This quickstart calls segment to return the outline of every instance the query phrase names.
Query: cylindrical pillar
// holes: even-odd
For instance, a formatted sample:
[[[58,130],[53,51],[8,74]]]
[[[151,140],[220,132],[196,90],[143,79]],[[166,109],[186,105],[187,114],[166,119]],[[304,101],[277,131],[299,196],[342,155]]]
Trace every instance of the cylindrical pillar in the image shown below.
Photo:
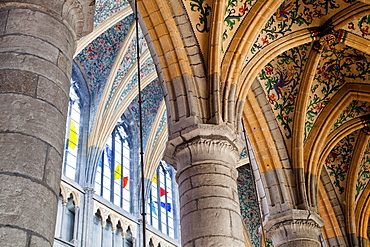
[[[279,247],[295,247],[299,246],[306,247],[321,247],[321,243],[319,239],[319,236],[321,232],[321,228],[323,225],[323,221],[320,216],[316,213],[311,211],[305,210],[292,209],[286,212],[281,213],[280,215],[276,215],[271,218],[265,227],[269,237],[273,242],[274,246]]]
[[[55,226],[61,171],[66,119],[72,60],[76,37],[69,20],[61,15],[76,1],[53,0],[43,1],[36,0],[20,1],[15,0],[11,1],[5,0],[0,2],[0,160],[0,246],[52,246]]]
[[[235,168],[239,154],[239,150],[236,145],[237,138],[232,138],[229,129],[216,126],[205,126],[199,126],[199,129],[187,133],[182,136],[171,141],[169,145],[170,149],[167,150],[167,160],[171,162],[168,153],[173,152],[172,158],[177,166],[177,179],[179,186],[181,229],[181,239],[183,247],[198,246],[206,247],[229,246],[237,247],[245,246],[244,242],[243,229],[236,183],[237,176],[237,172]]]

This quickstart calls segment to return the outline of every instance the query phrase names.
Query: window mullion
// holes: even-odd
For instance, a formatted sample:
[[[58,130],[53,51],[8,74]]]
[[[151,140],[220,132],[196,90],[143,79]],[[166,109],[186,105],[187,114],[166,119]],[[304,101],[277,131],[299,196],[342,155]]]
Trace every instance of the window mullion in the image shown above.
[[[115,134],[116,130],[114,130],[112,134],[111,145],[112,146],[111,151],[111,164],[109,164],[110,169],[111,173],[110,186],[110,201],[114,203],[114,176],[115,168],[114,170],[115,162]]]
[[[169,234],[169,230],[168,217],[169,217],[168,212],[168,204],[167,204],[168,202],[167,193],[165,193],[165,204],[166,220],[166,229],[167,235]],[[164,183],[165,191],[167,191],[168,190],[167,185],[167,178],[168,172],[164,170]]]
[[[121,136],[122,135],[119,135],[121,144],[120,147],[120,159],[121,169],[120,173],[121,171],[120,182],[120,207],[123,207],[123,189],[124,191],[123,184],[123,170],[124,166],[123,161],[123,140]]]
[[[162,214],[160,205],[161,203],[161,199],[160,194],[161,178],[159,170],[160,169],[162,168],[158,167],[157,170],[157,202],[158,200],[157,204],[158,218],[158,228],[161,232],[162,228],[162,223],[161,214]]]
[[[101,177],[100,196],[103,196],[103,189],[104,185],[103,187],[104,175],[104,169],[105,165],[104,160],[105,151],[104,149],[101,157],[101,162],[102,166],[101,169],[102,167],[101,173]]]

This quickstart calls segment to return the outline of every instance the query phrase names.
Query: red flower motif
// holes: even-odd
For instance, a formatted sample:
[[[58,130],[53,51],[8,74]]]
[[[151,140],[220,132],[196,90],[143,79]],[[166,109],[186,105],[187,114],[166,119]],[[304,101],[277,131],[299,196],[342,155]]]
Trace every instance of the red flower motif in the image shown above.
[[[339,81],[338,81],[340,85],[346,84],[344,83],[347,82],[343,79],[339,79]]]
[[[295,96],[291,95],[289,98],[289,102],[292,103],[295,101]]]
[[[247,12],[248,12],[248,7],[246,7],[246,2],[245,2],[242,7],[239,8],[239,12],[243,15]]]
[[[355,29],[355,27],[353,23],[352,22],[348,24],[348,29],[356,30]]]
[[[318,111],[317,112],[321,111],[321,110],[323,107],[323,105],[321,101],[320,103],[316,104],[314,108]]]
[[[369,26],[364,26],[366,27],[361,28],[362,36],[365,36],[370,35]]]
[[[344,171],[347,171],[349,168],[349,164],[347,163],[345,164],[344,164],[342,168],[343,168]]]
[[[322,14],[321,10],[314,10],[313,15],[313,17],[316,17],[320,19],[320,18],[324,16],[324,14]]]
[[[272,94],[268,94],[269,103],[271,104],[275,104],[274,103],[276,100],[276,96],[273,92]]]
[[[270,66],[266,66],[265,68],[266,74],[271,75],[273,72],[273,68]]]
[[[262,37],[261,42],[262,40],[262,45],[268,44],[269,43],[267,35],[263,36],[265,37]]]

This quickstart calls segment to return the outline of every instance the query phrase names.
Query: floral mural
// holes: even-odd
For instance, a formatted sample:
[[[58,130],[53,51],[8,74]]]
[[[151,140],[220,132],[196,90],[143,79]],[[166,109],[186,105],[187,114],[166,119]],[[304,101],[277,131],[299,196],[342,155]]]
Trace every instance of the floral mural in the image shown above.
[[[367,39],[370,39],[370,15],[366,15],[354,21],[349,23],[344,27],[342,28],[345,30],[353,33]]]
[[[334,186],[338,194],[338,195],[342,195],[345,190],[345,186],[347,175],[352,159],[352,155],[356,141],[358,137],[359,130],[348,135],[335,145],[335,146],[330,152],[328,156],[325,161],[325,166],[331,179]]]
[[[324,23],[337,12],[344,8],[348,7],[350,3],[354,2],[354,0],[348,0],[344,1],[336,0],[322,0],[318,1],[306,0],[301,1],[299,0],[295,0],[291,1],[284,1],[269,19],[260,33],[253,45],[248,58],[250,58],[257,53],[257,52],[270,43],[290,33],[304,28],[322,25]],[[336,10],[334,11],[328,11],[330,10]]]
[[[332,129],[332,131],[336,129],[343,124],[348,121],[357,117],[370,113],[370,103],[368,102],[364,102],[356,100],[353,100],[348,106],[339,117],[336,121]]]
[[[306,113],[305,138],[306,138],[314,123],[320,113],[337,91],[341,89],[344,84],[353,82],[362,83],[369,83],[370,77],[370,57],[362,52],[352,48],[348,47],[341,43],[335,43],[331,45],[323,47],[323,49],[320,62],[317,68],[312,86]]]
[[[129,4],[127,0],[96,0],[95,2],[95,6],[94,25],[95,27],[102,23],[103,22],[108,19],[116,13],[129,6]]]
[[[308,58],[308,54],[311,48],[310,44],[305,44],[303,45],[292,49],[281,54],[265,66],[263,70],[260,72],[259,77],[261,84],[265,90],[268,100],[272,107],[272,109],[280,126],[280,128],[288,143],[292,137],[292,126],[296,102],[300,87],[300,83],[302,79],[304,68]]]
[[[108,78],[114,61],[117,55],[122,43],[128,32],[128,31],[134,20],[133,15],[130,15],[120,22],[117,23],[112,27],[103,33],[93,41],[76,56],[75,60],[81,67],[84,71],[87,79],[87,83],[91,94],[90,122],[92,123],[95,119],[97,109]]]
[[[254,4],[255,4],[256,0],[228,0],[227,2],[227,6],[225,10],[225,14],[224,23],[225,27],[222,38],[223,42],[223,50],[225,50],[230,41],[241,22],[245,17],[248,13]]]
[[[143,137],[144,149],[145,149],[153,123],[158,111],[158,109],[163,99],[163,94],[158,79],[156,79],[147,86],[142,89],[142,113]],[[139,123],[139,112],[138,97],[136,97],[130,105],[128,109],[132,112],[135,117],[136,121],[134,122]]]
[[[364,153],[363,157],[361,161],[359,170],[358,175],[356,187],[356,194],[355,196],[357,200],[360,194],[361,196],[361,193],[365,188],[369,181],[370,177],[370,142],[369,142],[364,152]]]
[[[237,168],[239,175],[237,181],[241,212],[244,224],[249,235],[252,246],[260,246],[260,229],[261,223],[257,197],[253,182],[252,172],[250,164],[243,165],[245,166]]]

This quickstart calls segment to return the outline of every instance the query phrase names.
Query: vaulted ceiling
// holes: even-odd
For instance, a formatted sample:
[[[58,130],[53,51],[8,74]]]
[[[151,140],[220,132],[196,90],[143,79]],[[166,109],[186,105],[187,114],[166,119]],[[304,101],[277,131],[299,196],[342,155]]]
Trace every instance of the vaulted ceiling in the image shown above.
[[[308,207],[317,207],[328,227],[324,228],[323,235],[327,238],[355,233],[367,238],[367,221],[362,221],[369,211],[370,148],[369,144],[370,84],[370,1],[336,0],[289,0],[285,1],[263,0],[186,0],[169,1],[150,0],[139,3],[143,31],[140,31],[141,77],[143,85],[144,109],[144,136],[148,159],[164,151],[167,134],[167,121],[170,136],[176,132],[177,124],[189,119],[194,123],[225,124],[238,129],[242,116],[261,174],[276,169],[302,169],[302,181],[296,181],[286,173],[288,187],[302,182],[305,187],[291,190],[301,190],[302,199],[292,194],[291,203],[295,205],[304,204]],[[89,147],[102,147],[122,114],[128,110],[138,119],[137,94],[137,70],[133,11],[127,1],[112,0],[108,1],[96,0],[94,32],[79,40],[75,58],[85,75],[91,96],[90,128]]]

